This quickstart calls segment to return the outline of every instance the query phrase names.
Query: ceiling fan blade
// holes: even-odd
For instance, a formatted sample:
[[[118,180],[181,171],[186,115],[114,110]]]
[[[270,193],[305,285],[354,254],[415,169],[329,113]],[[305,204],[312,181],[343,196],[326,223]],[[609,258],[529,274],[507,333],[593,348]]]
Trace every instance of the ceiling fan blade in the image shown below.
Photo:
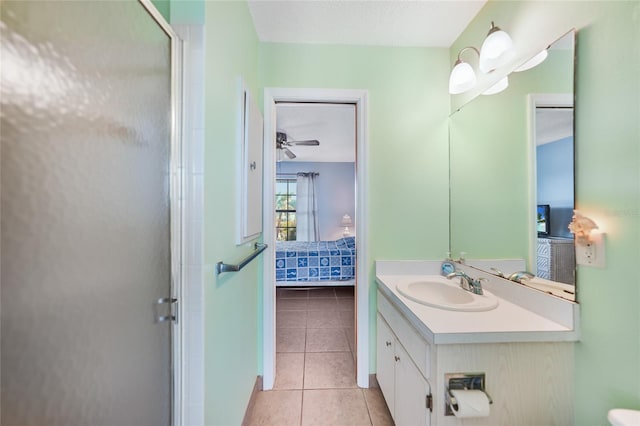
[[[288,148],[284,147],[282,148],[285,154],[289,159],[293,159],[297,157],[296,156],[292,151],[291,152]]]
[[[319,146],[320,142],[317,140],[289,140],[287,134],[284,132],[276,132],[276,142],[279,147],[299,145],[297,146]]]
[[[299,141],[289,141],[286,143],[290,145],[309,146],[319,146],[320,144],[321,143],[317,140],[303,140]]]

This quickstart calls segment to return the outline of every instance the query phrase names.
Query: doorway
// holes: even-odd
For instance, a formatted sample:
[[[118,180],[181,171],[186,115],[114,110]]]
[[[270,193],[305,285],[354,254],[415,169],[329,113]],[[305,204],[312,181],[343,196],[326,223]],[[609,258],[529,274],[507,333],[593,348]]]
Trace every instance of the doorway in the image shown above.
[[[366,266],[367,237],[366,208],[366,116],[367,98],[366,91],[313,89],[265,89],[265,123],[264,168],[265,172],[264,201],[264,238],[266,242],[276,241],[275,213],[276,209],[275,202],[278,154],[288,156],[278,143],[279,131],[276,124],[277,103],[302,103],[351,104],[355,110],[355,153],[357,164],[355,168],[356,184],[357,189],[353,216],[355,241],[357,248],[355,271],[356,276],[355,285],[356,320],[355,329],[355,352],[357,356],[356,373],[357,385],[361,387],[369,387],[369,352],[368,348],[369,330],[369,293],[368,274]],[[271,245],[264,259],[263,308],[263,390],[273,389],[276,372],[276,251]],[[293,153],[298,146],[286,144],[286,148]],[[339,294],[333,289],[334,295]]]

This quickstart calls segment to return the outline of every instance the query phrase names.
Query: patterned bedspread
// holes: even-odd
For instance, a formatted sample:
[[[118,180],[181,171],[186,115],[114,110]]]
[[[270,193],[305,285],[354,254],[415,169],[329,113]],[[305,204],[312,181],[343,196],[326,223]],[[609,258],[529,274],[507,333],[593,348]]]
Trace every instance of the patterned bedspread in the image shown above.
[[[341,281],[355,279],[356,250],[354,237],[347,237],[334,241],[318,241],[314,242],[286,241],[276,243],[276,281],[292,281],[296,282],[317,281]]]

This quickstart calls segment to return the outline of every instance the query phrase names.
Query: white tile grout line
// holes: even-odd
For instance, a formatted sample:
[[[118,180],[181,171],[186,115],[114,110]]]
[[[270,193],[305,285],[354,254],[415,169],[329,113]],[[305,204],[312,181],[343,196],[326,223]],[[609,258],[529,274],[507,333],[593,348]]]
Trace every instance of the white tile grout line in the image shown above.
[[[304,388],[306,372],[306,345],[305,347],[305,351],[303,356],[303,360],[302,381],[301,397],[300,416],[300,426],[302,425],[303,419],[304,396]]]

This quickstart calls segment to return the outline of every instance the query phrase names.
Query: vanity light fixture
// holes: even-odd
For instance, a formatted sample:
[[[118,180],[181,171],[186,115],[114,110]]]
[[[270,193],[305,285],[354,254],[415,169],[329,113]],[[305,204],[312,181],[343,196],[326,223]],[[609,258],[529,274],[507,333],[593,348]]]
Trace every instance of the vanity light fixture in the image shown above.
[[[470,64],[461,60],[461,56],[466,50],[470,49],[474,51],[479,55],[478,50],[472,46],[467,46],[460,50],[453,68],[450,75],[449,86],[449,94],[458,94],[466,92],[475,86],[476,82],[476,76],[474,71]]]
[[[480,51],[479,68],[484,73],[488,73],[507,63],[513,56],[513,42],[509,35],[498,27],[497,27],[492,20],[490,29],[487,36],[484,41]]]
[[[530,59],[515,69],[514,68],[514,72],[520,72],[528,70],[540,64],[547,58],[548,54],[548,48],[546,48],[540,52]]]
[[[473,45],[465,47],[459,51],[456,61],[450,75],[449,84],[449,94],[461,94],[475,87],[477,79],[474,71],[470,64],[461,60],[461,55],[467,50],[473,50],[479,55],[479,69],[484,73],[489,73],[508,62],[514,54],[513,43],[509,35],[498,27],[497,28],[492,20],[490,29],[479,52]],[[505,77],[482,94],[488,95],[498,93],[508,87],[508,79]]]
[[[346,237],[350,235],[350,232],[349,227],[353,225],[352,219],[349,214],[344,214],[341,221],[341,225],[344,226],[343,236]]]
[[[482,95],[491,95],[499,93],[503,91],[509,86],[508,77],[509,76],[506,76],[500,80],[493,85],[482,93]]]
[[[593,238],[591,234],[592,231],[599,228],[597,224],[591,219],[587,217],[582,215],[578,210],[574,210],[574,214],[572,218],[572,222],[568,226],[570,232],[574,234],[576,238],[576,243],[579,245],[588,245],[592,242]]]

